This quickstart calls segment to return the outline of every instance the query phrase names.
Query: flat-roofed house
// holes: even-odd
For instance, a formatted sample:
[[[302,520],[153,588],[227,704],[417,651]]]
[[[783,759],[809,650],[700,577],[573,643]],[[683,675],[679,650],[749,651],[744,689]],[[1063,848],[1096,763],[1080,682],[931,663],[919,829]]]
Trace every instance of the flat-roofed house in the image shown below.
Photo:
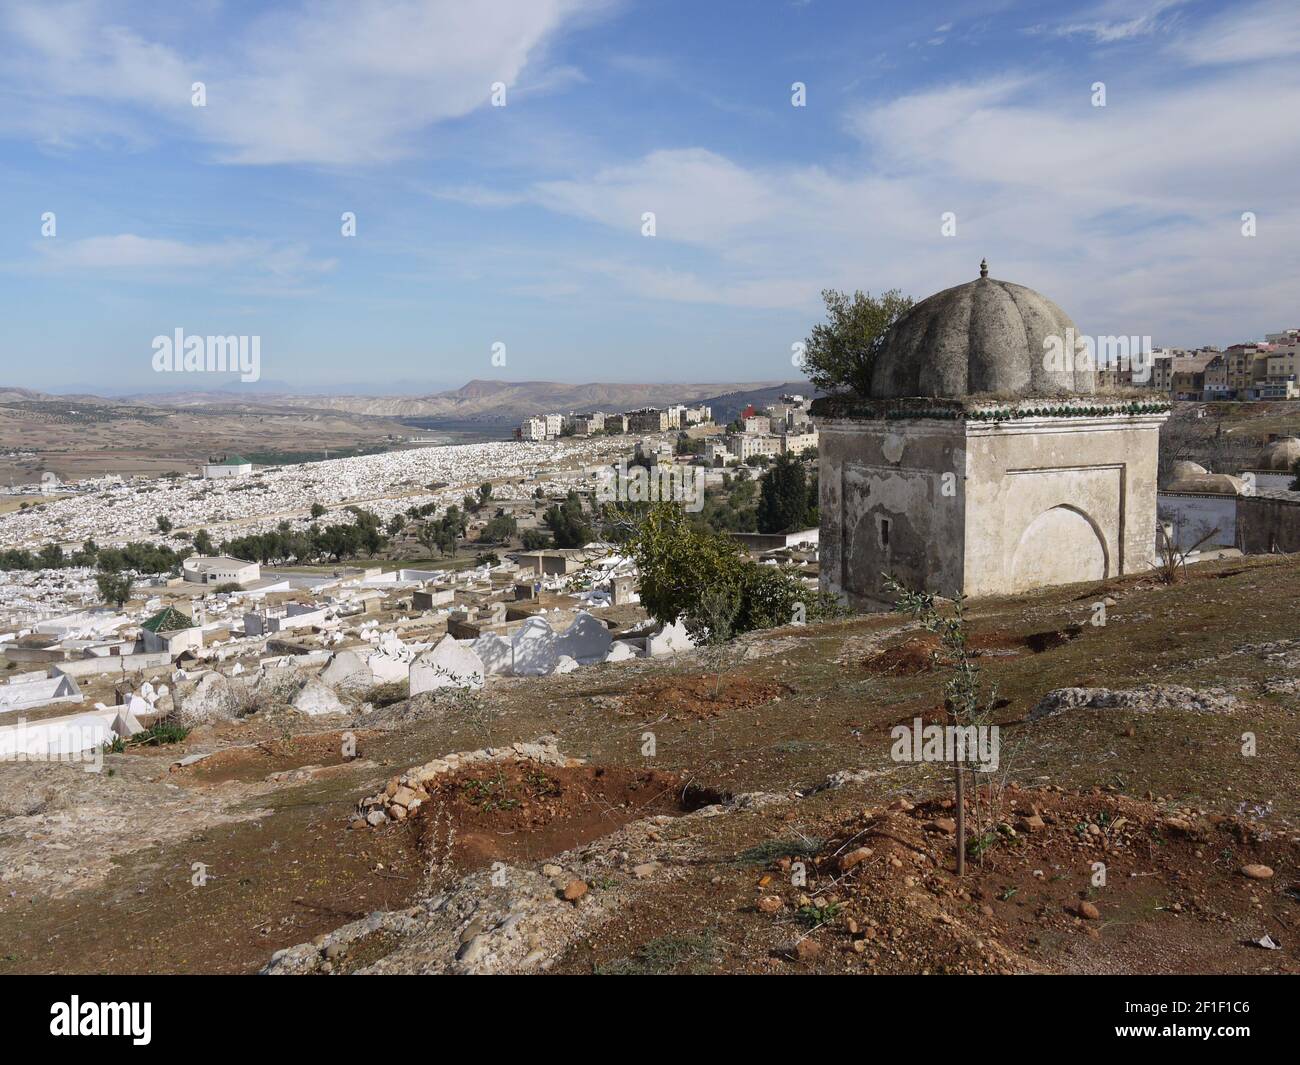
[[[239,478],[251,476],[253,469],[252,463],[238,454],[225,456],[220,459],[212,459],[203,466],[203,478],[208,479],[218,479]]]
[[[251,584],[260,579],[260,565],[255,562],[250,562],[226,556],[207,556],[193,555],[183,560],[182,567],[184,579],[189,582],[203,584],[216,584],[235,583],[241,585]]]

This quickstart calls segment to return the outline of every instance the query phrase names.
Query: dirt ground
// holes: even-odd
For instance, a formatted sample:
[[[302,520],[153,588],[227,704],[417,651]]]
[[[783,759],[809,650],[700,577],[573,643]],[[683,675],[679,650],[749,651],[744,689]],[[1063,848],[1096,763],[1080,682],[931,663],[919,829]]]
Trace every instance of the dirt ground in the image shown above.
[[[101,775],[62,766],[0,767],[0,972],[258,972],[282,949],[314,941],[379,910],[403,913],[425,904],[426,938],[388,926],[356,944],[344,970],[443,971],[467,948],[476,919],[445,908],[489,893],[488,870],[502,862],[556,894],[574,876],[586,885],[582,899],[546,901],[547,928],[528,957],[552,973],[720,972],[1297,972],[1300,812],[1295,747],[1300,696],[1300,557],[1209,562],[1172,587],[1139,577],[971,605],[973,645],[1002,730],[1001,767],[967,812],[975,847],[964,878],[953,871],[951,773],[945,765],[893,761],[890,728],[917,718],[940,720],[942,676],[929,667],[929,643],[907,618],[882,614],[753,635],[722,665],[702,653],[590,667],[557,678],[496,679],[473,700],[419,700],[384,724],[252,718],[165,750],[108,755]],[[375,828],[353,828],[358,803],[405,769],[451,754],[546,736],[582,768],[464,772],[447,777],[417,817]],[[1126,709],[1075,709],[1030,721],[1027,714],[1049,690],[1070,687],[1133,689],[1168,684],[1217,694],[1203,705],[1170,701]],[[172,768],[182,755],[219,752],[187,769]],[[1094,605],[1109,596],[1104,626],[1093,625]],[[1259,864],[1273,876],[1254,880],[1240,870]],[[356,755],[340,753],[350,724]],[[566,872],[547,882],[550,860]]]

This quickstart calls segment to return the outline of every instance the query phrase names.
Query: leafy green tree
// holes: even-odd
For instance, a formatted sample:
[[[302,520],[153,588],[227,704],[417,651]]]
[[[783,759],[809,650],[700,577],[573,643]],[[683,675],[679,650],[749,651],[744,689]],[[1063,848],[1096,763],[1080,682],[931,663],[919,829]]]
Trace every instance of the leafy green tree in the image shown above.
[[[213,554],[214,546],[210,536],[205,529],[200,529],[193,537],[192,544],[195,552],[201,555],[209,555]]]
[[[132,577],[129,573],[121,572],[102,572],[96,576],[97,589],[102,599],[106,602],[120,608],[130,599],[133,585]]]
[[[576,492],[571,490],[568,494],[563,504],[551,505],[543,518],[553,537],[557,548],[570,548],[583,546],[594,538],[594,533],[583,512],[581,499]]]
[[[174,526],[171,520],[166,515],[158,515],[156,519],[156,524],[159,532],[165,535],[171,532]]]
[[[814,326],[807,340],[802,366],[809,380],[821,391],[836,393],[850,392],[865,397],[870,396],[872,367],[882,339],[888,328],[912,307],[913,300],[896,289],[888,291],[877,297],[856,290],[852,295],[832,289],[822,291],[828,320]]]
[[[518,522],[513,516],[502,514],[494,517],[487,522],[482,531],[480,538],[485,541],[500,542],[508,540],[517,534]]]
[[[524,550],[529,551],[541,550],[547,548],[551,542],[549,536],[537,529],[531,528],[524,530],[521,539]]]
[[[808,516],[808,492],[803,464],[788,454],[781,456],[762,477],[757,512],[757,524],[759,533],[785,533],[804,527]]]
[[[640,598],[645,610],[664,625],[682,618],[695,640],[708,644],[719,618],[725,618],[733,634],[790,623],[796,613],[796,605],[816,598],[798,579],[776,566],[762,566],[748,558],[734,539],[692,522],[678,504],[657,504],[651,508],[629,548],[640,573]]]
[[[326,509],[320,502],[315,502],[311,505],[310,512],[310,516],[313,520],[318,519],[326,513]]]

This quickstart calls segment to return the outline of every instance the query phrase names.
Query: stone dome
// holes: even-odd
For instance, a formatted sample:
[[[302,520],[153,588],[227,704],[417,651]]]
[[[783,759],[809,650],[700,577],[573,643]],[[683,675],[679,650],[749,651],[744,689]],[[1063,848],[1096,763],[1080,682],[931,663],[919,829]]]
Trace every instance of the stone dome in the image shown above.
[[[1300,460],[1300,437],[1287,437],[1273,441],[1261,450],[1259,460],[1259,469],[1289,472],[1293,469],[1296,462]]]
[[[1192,476],[1206,475],[1209,471],[1203,466],[1190,460],[1180,460],[1172,464],[1171,471],[1171,479],[1178,480]]]
[[[1219,495],[1234,496],[1241,495],[1245,484],[1240,478],[1231,475],[1202,473],[1200,474],[1191,474],[1175,479],[1164,491],[1181,494]]]
[[[1080,335],[1071,318],[1050,299],[1027,287],[987,277],[987,265],[982,262],[980,279],[941,291],[923,300],[896,321],[883,338],[872,369],[871,398],[887,399],[913,397],[959,398],[982,393],[1003,397],[1092,395],[1096,390],[1096,373],[1091,369],[1046,369],[1047,337],[1058,337],[1063,351],[1067,337]]]

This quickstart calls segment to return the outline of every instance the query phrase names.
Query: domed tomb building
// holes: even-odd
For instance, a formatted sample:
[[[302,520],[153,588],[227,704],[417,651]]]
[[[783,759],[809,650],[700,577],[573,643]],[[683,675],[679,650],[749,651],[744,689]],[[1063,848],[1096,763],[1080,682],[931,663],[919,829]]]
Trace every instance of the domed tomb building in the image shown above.
[[[1158,393],[1100,393],[1094,367],[1069,316],[1050,299],[1026,287],[988,277],[983,262],[979,279],[935,294],[912,307],[882,338],[871,369],[871,396],[823,396],[812,405],[820,436],[821,588],[860,610],[891,607],[884,573],[911,587],[950,597],[998,595],[1071,582],[1091,581],[1151,568],[1155,561],[1158,433],[1169,407]]]
[[[1253,467],[1242,472],[1251,489],[1278,489],[1289,490],[1297,475],[1295,471],[1300,460],[1300,437],[1282,437],[1273,440],[1263,447]]]

